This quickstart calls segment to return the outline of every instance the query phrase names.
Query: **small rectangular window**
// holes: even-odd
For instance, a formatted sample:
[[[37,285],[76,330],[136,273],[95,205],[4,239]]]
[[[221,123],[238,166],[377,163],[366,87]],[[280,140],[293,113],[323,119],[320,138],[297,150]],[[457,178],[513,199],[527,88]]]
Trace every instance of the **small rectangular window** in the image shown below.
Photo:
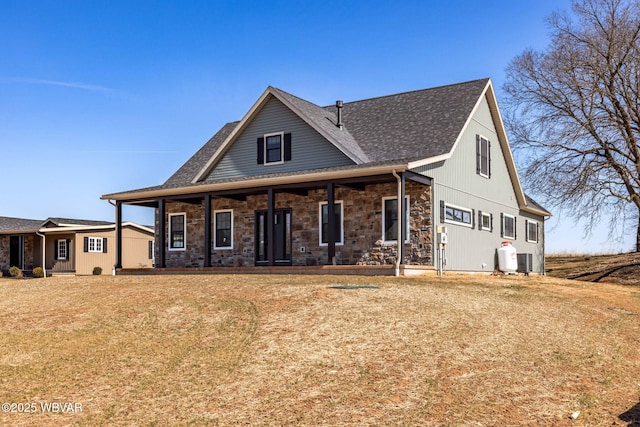
[[[66,240],[57,240],[57,259],[60,260],[66,260],[68,259],[67,255],[68,251],[67,242]]]
[[[273,134],[265,135],[264,140],[265,164],[275,164],[284,162],[283,157],[284,150],[283,143],[283,133]]]
[[[329,206],[327,202],[320,202],[320,225],[319,229],[320,235],[320,246],[326,246],[328,243],[328,224],[329,220],[328,211]],[[334,238],[336,245],[343,245],[343,201],[336,201],[334,205],[335,213],[335,225]]]
[[[233,210],[218,210],[214,212],[214,219],[215,223],[214,230],[215,235],[214,238],[214,249],[231,249],[233,246]]]
[[[480,221],[481,230],[486,230],[491,231],[492,229],[492,215],[489,213],[481,212],[481,223]]]
[[[534,221],[527,220],[526,223],[526,238],[527,242],[538,243],[538,222]]]
[[[490,153],[490,144],[489,140],[484,137],[477,135],[476,155],[477,165],[477,173],[482,176],[486,178],[490,178],[491,171],[490,168],[490,162],[491,158]]]
[[[503,221],[502,227],[503,233],[502,237],[510,239],[516,239],[516,221],[515,217],[507,214],[503,214],[502,223]]]
[[[186,247],[186,213],[179,213],[177,214],[169,214],[169,250],[184,250]]]
[[[445,216],[444,220],[445,222],[469,227],[473,227],[473,213],[471,209],[463,208],[455,205],[445,204]]]
[[[397,242],[398,234],[398,198],[383,198],[383,241],[388,243]],[[409,197],[405,196],[405,242],[409,242],[410,236],[409,223]]]
[[[88,240],[88,252],[103,252],[103,239],[101,238],[89,237]]]

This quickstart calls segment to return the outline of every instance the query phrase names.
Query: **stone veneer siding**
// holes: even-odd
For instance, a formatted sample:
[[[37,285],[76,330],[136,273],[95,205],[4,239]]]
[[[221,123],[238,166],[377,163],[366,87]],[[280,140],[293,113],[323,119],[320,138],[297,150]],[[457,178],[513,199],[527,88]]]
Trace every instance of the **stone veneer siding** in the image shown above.
[[[35,254],[36,244],[35,242],[36,236],[32,235],[24,235],[23,238],[24,245],[23,262],[25,271],[32,270],[36,267],[35,262]],[[11,267],[10,262],[10,235],[0,236],[0,270],[6,271]]]
[[[338,186],[335,191],[335,200],[343,202],[344,217],[343,221],[344,245],[336,245],[336,263],[344,265],[387,265],[396,263],[397,245],[382,243],[382,197],[397,197],[397,183],[366,185],[365,192]],[[319,204],[327,199],[326,189],[309,190],[307,197],[283,192],[275,192],[275,208],[292,208],[292,264],[299,266],[323,265],[328,263],[327,246],[319,246]],[[246,201],[221,198],[212,198],[212,223],[215,219],[215,210],[233,209],[233,249],[227,250],[214,249],[215,231],[212,224],[211,260],[212,266],[254,266],[255,211],[267,209],[267,194],[247,197]],[[405,190],[410,202],[410,242],[405,245],[405,264],[422,265],[433,265],[432,254],[431,187],[407,180]],[[204,267],[204,200],[199,204],[166,202],[165,235],[168,241],[169,214],[186,212],[186,250],[165,250],[166,267]],[[156,209],[156,230],[159,230],[159,223]],[[159,248],[157,236],[155,248]]]

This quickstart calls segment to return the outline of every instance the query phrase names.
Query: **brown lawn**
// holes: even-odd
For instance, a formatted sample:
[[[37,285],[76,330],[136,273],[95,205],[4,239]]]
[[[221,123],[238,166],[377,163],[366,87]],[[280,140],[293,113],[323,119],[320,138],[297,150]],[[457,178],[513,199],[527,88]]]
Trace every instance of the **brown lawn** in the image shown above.
[[[195,275],[191,276],[68,277],[24,280],[0,279],[0,367],[1,401],[16,404],[2,407],[0,425],[332,425],[607,426],[640,424],[640,288],[578,282],[546,277],[502,277],[461,275],[415,278],[309,276]],[[43,412],[43,405],[55,402],[73,403],[74,412]],[[357,287],[337,290],[331,286]]]

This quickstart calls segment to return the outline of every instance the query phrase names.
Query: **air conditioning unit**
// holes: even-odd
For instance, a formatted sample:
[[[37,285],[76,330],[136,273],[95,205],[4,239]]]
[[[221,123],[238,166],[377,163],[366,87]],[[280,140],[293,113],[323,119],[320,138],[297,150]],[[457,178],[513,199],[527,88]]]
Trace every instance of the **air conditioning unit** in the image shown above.
[[[533,258],[532,254],[528,253],[518,253],[517,256],[517,263],[518,265],[517,270],[519,273],[523,273],[528,276],[532,269],[532,262]]]

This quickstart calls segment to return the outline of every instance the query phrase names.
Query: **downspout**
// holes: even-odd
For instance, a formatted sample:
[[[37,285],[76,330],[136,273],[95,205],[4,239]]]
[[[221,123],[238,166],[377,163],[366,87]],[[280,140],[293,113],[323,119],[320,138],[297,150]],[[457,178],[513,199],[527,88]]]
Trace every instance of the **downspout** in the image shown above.
[[[42,234],[38,231],[36,231],[36,235],[37,235],[42,238],[42,267],[44,274],[44,278],[48,277],[47,276],[46,265],[46,239],[44,234]]]
[[[400,232],[403,232],[401,224],[403,221],[401,197],[401,180],[400,176],[396,172],[395,167],[392,171],[392,175],[397,179],[397,207],[398,211],[397,216],[398,220],[397,243],[397,254],[395,266],[394,276],[400,276],[401,249],[401,243],[403,236]]]

